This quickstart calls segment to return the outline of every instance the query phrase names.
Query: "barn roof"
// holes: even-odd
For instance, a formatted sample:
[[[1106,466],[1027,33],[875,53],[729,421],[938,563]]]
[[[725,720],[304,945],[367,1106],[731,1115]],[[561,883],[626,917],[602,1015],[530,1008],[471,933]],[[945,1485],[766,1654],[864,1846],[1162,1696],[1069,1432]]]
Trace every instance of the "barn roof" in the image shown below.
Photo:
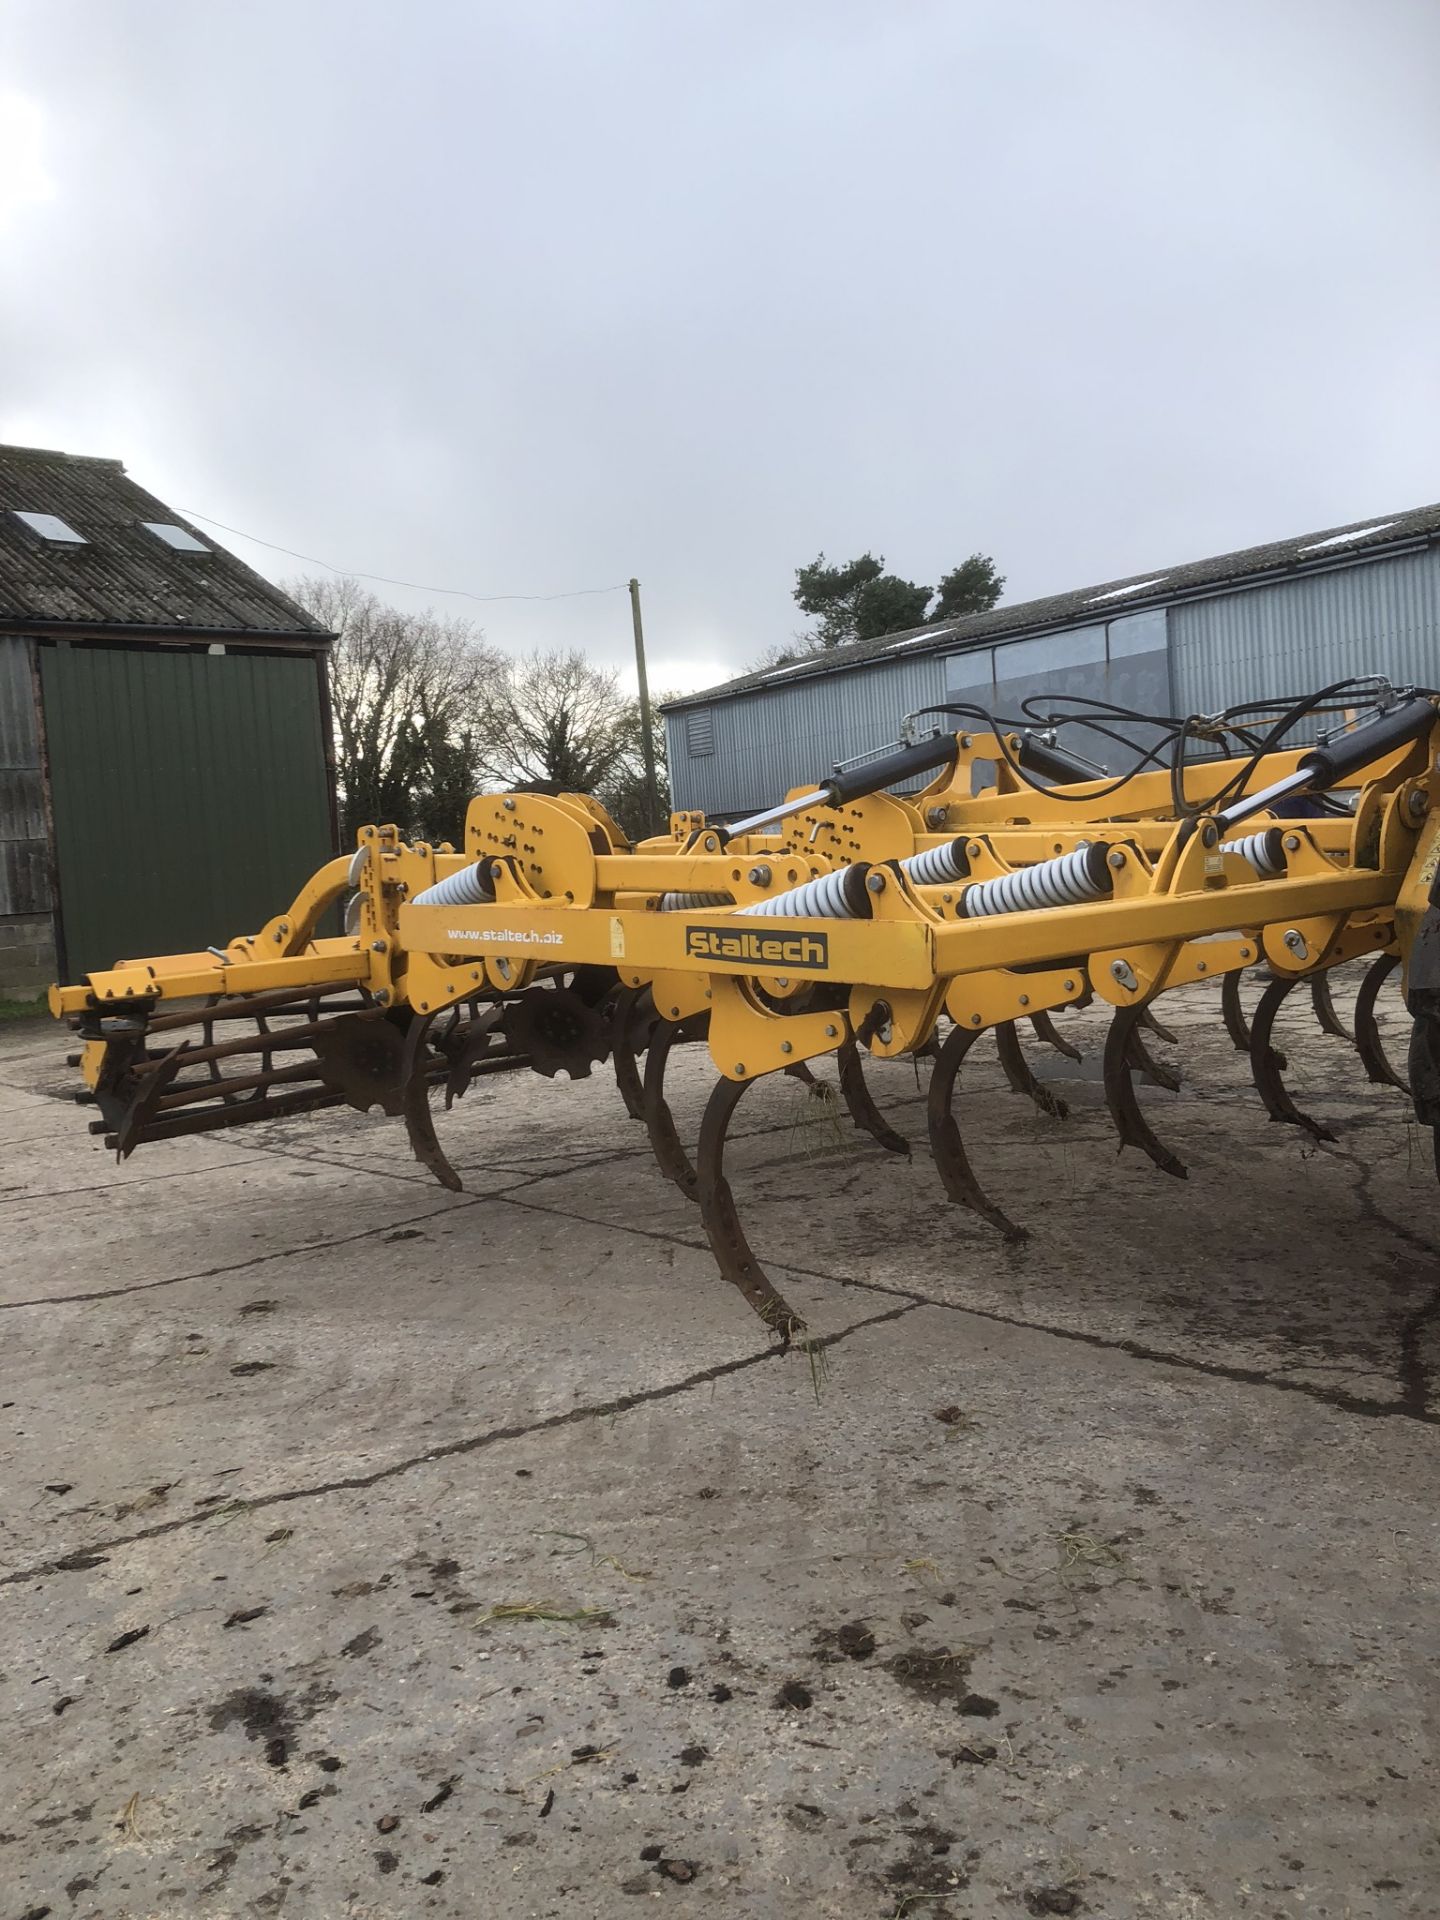
[[[0,629],[122,629],[156,634],[251,635],[314,644],[328,639],[325,629],[289,597],[129,478],[120,460],[73,455],[39,448],[0,445]]]
[[[1204,593],[1327,569],[1380,555],[1388,550],[1426,544],[1440,537],[1440,507],[1438,503],[1179,565],[1163,567],[1062,594],[1002,606],[952,621],[891,633],[805,657],[797,663],[758,669],[711,688],[666,702],[666,712],[868,665],[888,656],[897,659],[1085,625]]]

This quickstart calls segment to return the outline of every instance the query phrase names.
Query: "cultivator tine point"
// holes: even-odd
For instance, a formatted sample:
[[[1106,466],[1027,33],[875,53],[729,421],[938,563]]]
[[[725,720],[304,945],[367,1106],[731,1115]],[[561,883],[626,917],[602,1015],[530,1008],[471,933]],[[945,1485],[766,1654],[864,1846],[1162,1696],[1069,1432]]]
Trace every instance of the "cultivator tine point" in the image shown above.
[[[1148,1023],[1140,1018],[1131,1032],[1129,1042],[1129,1062],[1132,1067],[1142,1072],[1155,1084],[1171,1092],[1179,1092],[1184,1081],[1180,1071],[1158,1061],[1150,1052],[1140,1035],[1140,1027]],[[1136,1011],[1142,1016],[1148,1010],[1142,1007]]]
[[[1013,1244],[1028,1239],[1028,1230],[1014,1222],[988,1198],[973,1172],[953,1110],[953,1101],[959,1071],[980,1030],[955,1027],[941,1046],[931,1077],[927,1100],[927,1115],[931,1152],[949,1200],[976,1213]]]
[[[1282,1077],[1287,1063],[1285,1057],[1270,1044],[1274,1022],[1280,1006],[1299,981],[1295,978],[1281,976],[1271,981],[1262,994],[1251,1023],[1250,1058],[1254,1083],[1272,1120],[1297,1126],[1319,1141],[1334,1143],[1336,1136],[1323,1124],[1297,1107]]]
[[[1073,1062],[1079,1063],[1084,1059],[1081,1050],[1059,1032],[1050,1013],[1042,1011],[1030,1016],[1030,1022],[1037,1036],[1054,1050]]]
[[[1141,1017],[1138,1024],[1154,1034],[1158,1038],[1168,1044],[1174,1045],[1178,1044],[1178,1036],[1159,1020],[1149,1004],[1141,1008]]]
[[[1040,1112],[1057,1119],[1067,1118],[1068,1105],[1035,1076],[1025,1056],[1020,1043],[1016,1023],[1011,1020],[997,1023],[994,1030],[999,1061],[1011,1090],[1027,1096]]]
[[[710,1018],[707,1011],[678,1021],[659,1019],[647,1052],[642,1091],[642,1114],[656,1162],[687,1200],[698,1200],[698,1174],[682,1142],[664,1092],[664,1082],[671,1051],[678,1042],[705,1037]]]
[[[742,1227],[724,1166],[724,1155],[730,1119],[752,1082],[722,1079],[714,1086],[703,1116],[698,1152],[698,1197],[702,1221],[722,1275],[734,1285],[766,1325],[779,1337],[782,1349],[805,1330],[804,1320],[773,1285],[750,1245]]]
[[[1136,1034],[1142,1007],[1119,1007],[1110,1023],[1104,1053],[1104,1084],[1108,1109],[1120,1139],[1121,1150],[1128,1145],[1141,1149],[1158,1168],[1176,1178],[1188,1178],[1188,1167],[1158,1139],[1143,1114],[1131,1075],[1137,1065],[1153,1075],[1154,1067]]]
[[[429,1169],[442,1186],[451,1191],[462,1191],[463,1182],[439,1143],[430,1108],[430,1071],[431,1051],[428,1044],[429,1033],[437,1014],[415,1012],[406,1032],[400,1070],[403,1116],[410,1145],[416,1159]]]
[[[1236,1050],[1250,1057],[1252,1045],[1251,1023],[1244,1013],[1240,992],[1242,972],[1234,969],[1223,976],[1221,1001],[1223,1024]],[[1283,1072],[1289,1063],[1283,1051],[1275,1050],[1275,1057],[1279,1070]]]
[[[1236,1050],[1247,1055],[1250,1051],[1250,1026],[1243,1007],[1240,994],[1241,973],[1238,969],[1226,973],[1223,978],[1221,996],[1222,1018],[1225,1030]]]
[[[842,1045],[837,1058],[839,1087],[852,1121],[857,1129],[867,1133],[888,1151],[909,1157],[911,1151],[910,1142],[888,1125],[875,1104],[865,1076],[859,1046],[852,1040]]]
[[[1408,1095],[1410,1091],[1409,1082],[1391,1064],[1386,1054],[1376,1019],[1376,1003],[1381,988],[1400,964],[1398,956],[1383,952],[1370,966],[1357,993],[1354,1012],[1354,1042],[1371,1084],[1389,1085]]]
[[[1334,1006],[1329,971],[1323,971],[1314,975],[1311,981],[1312,1004],[1318,1022],[1323,1032],[1330,1036],[1354,1043],[1356,1037],[1341,1021]]]

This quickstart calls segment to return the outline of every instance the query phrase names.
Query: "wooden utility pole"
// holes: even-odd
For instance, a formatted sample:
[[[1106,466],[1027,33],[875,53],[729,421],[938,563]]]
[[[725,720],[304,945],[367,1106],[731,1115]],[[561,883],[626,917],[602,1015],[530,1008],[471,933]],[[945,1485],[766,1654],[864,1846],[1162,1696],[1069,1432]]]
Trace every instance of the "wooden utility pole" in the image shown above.
[[[635,650],[649,831],[660,832],[663,825],[653,738],[653,718],[648,687],[640,597],[640,582],[632,577],[629,582]]]

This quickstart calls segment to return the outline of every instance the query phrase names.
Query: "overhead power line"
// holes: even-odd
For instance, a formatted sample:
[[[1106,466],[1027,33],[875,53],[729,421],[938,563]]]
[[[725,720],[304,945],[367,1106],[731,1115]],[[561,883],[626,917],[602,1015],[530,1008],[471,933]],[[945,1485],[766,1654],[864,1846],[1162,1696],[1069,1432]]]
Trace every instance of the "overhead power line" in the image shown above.
[[[543,594],[478,594],[466,589],[430,585],[374,574],[361,569],[346,568],[263,539],[187,507],[181,507],[180,511],[201,522],[271,550],[342,576],[354,577],[422,592],[451,595],[484,604],[511,601],[540,602],[599,595],[630,590],[628,581],[605,586]]]

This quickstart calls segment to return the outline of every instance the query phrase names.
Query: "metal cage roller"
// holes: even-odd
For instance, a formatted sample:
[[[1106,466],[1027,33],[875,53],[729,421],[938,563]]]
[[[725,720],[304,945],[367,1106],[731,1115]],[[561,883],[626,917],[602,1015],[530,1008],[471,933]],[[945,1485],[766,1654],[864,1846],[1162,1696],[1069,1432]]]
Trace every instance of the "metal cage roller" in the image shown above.
[[[1085,904],[1108,897],[1114,888],[1105,844],[1092,841],[1067,854],[966,886],[957,910],[962,918],[976,918],[1018,912]]]
[[[927,1120],[931,1152],[949,1200],[970,1210],[1000,1232],[1009,1243],[1020,1243],[1028,1238],[1028,1230],[1012,1221],[983,1191],[971,1165],[952,1108],[958,1073],[980,1030],[956,1026],[937,1052],[927,1094]]]
[[[756,901],[738,910],[737,916],[844,919],[869,919],[872,915],[872,904],[866,881],[870,869],[868,863],[862,862],[832,870],[785,892]]]

